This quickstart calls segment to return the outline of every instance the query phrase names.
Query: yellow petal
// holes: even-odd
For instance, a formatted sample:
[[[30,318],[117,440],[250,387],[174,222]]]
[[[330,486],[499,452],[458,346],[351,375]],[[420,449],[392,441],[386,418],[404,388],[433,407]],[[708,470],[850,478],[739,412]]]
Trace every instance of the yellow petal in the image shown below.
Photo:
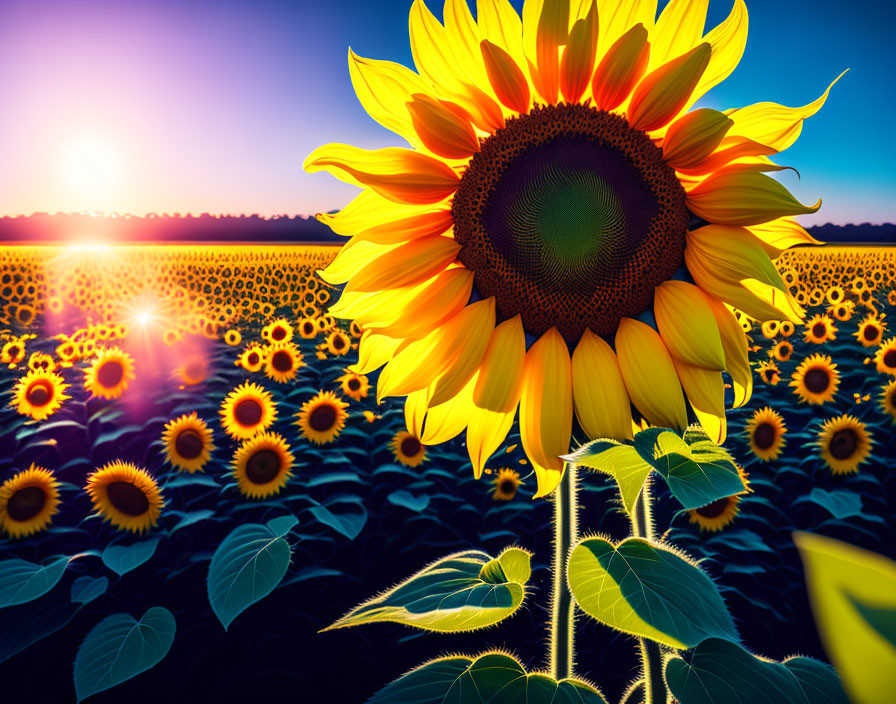
[[[412,205],[394,202],[383,197],[371,189],[365,189],[337,213],[318,213],[316,219],[329,227],[338,234],[345,236],[354,236],[385,223],[400,221],[414,216],[437,212],[445,213],[445,207],[437,205]],[[368,236],[358,238],[382,243],[386,243]]]
[[[711,224],[686,233],[686,248],[699,253],[705,262],[711,262],[716,273],[719,277],[735,282],[753,278],[775,286],[782,290],[786,288],[777,270],[763,249],[758,239],[748,229],[741,227]]]
[[[399,202],[416,204],[435,203],[453,194],[459,182],[459,177],[447,164],[427,155],[412,150],[393,147],[370,151],[344,144],[327,144],[316,149],[305,161],[304,168],[310,173],[323,170],[352,185],[370,187],[385,198]]]
[[[691,50],[701,40],[709,2],[708,0],[670,0],[658,18],[651,42],[652,46],[650,69],[656,67]]]
[[[525,335],[519,314],[503,322],[494,328],[481,364],[479,378],[473,397],[475,404],[480,408],[501,413],[511,412],[518,404],[526,355]]]
[[[573,411],[572,382],[571,364],[565,341],[555,328],[551,328],[534,343],[527,353],[520,403],[520,429],[521,439],[525,452],[532,463],[543,470],[541,474],[536,471],[539,486],[537,496],[545,495],[547,485],[558,483],[565,465],[560,456],[569,453]]]
[[[708,64],[712,52],[708,43],[701,43],[689,52],[666,63],[645,76],[634,90],[628,110],[629,121],[635,129],[646,131],[656,130],[670,122],[683,108]]]
[[[436,155],[451,159],[464,159],[479,150],[479,141],[465,111],[453,104],[435,99],[425,94],[415,93],[412,100],[406,105],[416,132],[423,144]]]
[[[800,224],[790,218],[780,218],[773,221],[747,228],[762,241],[767,254],[771,257],[776,257],[784,250],[799,245],[821,245],[822,243],[809,234]]]
[[[613,44],[602,58],[594,75],[592,86],[592,93],[596,107],[602,110],[610,111],[622,104],[629,96],[644,74],[648,65],[650,50],[647,30],[642,23],[630,29]]]
[[[488,41],[508,54],[517,66],[526,66],[525,55],[523,51],[522,40],[523,29],[521,19],[508,0],[477,0],[477,14],[480,39]]]
[[[672,358],[658,333],[642,322],[623,317],[616,333],[615,340],[620,369],[628,395],[638,410],[652,425],[681,430],[687,426],[687,415],[684,398]]]
[[[712,55],[708,65],[685,107],[689,108],[708,91],[726,79],[737,66],[743,54],[746,44],[748,32],[748,15],[746,6],[742,0],[734,0],[734,5],[728,17],[702,39],[712,47]]]
[[[586,329],[573,353],[571,362],[575,413],[581,426],[590,439],[603,438],[632,439],[630,403],[615,353],[605,340]]]
[[[570,0],[526,0],[523,7],[523,35],[524,49],[532,78],[537,90],[546,103],[553,104],[557,103],[559,92],[559,59],[561,47],[567,43],[569,30],[570,10]]]
[[[679,167],[678,170],[683,173],[696,175],[713,173],[724,168],[736,160],[752,157],[763,157],[777,153],[773,148],[743,137],[736,136],[724,139],[715,151],[696,163]],[[726,169],[727,173],[742,173],[742,169],[738,168],[742,164],[735,164]],[[762,168],[755,171],[775,170]],[[753,168],[746,171],[754,171]]]
[[[806,206],[797,201],[781,183],[762,173],[744,172],[731,172],[724,170],[712,175],[687,193],[687,204],[692,212],[708,222],[717,224],[746,226],[755,225],[786,216],[816,213],[821,205],[821,200],[812,206]]]
[[[444,25],[453,55],[458,64],[459,75],[467,77],[468,81],[474,84],[482,83],[487,78],[484,69],[481,58],[479,29],[473,17],[467,0],[446,0],[444,7]]]
[[[509,54],[501,48],[487,40],[483,40],[481,44],[482,55],[490,83],[500,102],[509,109],[522,114],[528,111],[530,104],[530,93],[528,81],[522,71]]]
[[[326,269],[318,272],[319,276],[328,283],[336,285],[346,282],[372,260],[397,248],[397,245],[387,245],[375,243],[353,237],[341,248],[336,256]]]
[[[752,374],[749,362],[747,337],[743,329],[730,309],[721,300],[703,291],[707,302],[714,315],[725,354],[726,369],[732,379],[734,394],[734,408],[742,407],[750,398],[752,393]]]
[[[642,24],[649,33],[653,30],[655,24],[657,5],[657,0],[598,0],[598,15],[600,22],[599,50],[597,55],[601,55],[623,35],[638,24]]]
[[[371,333],[370,331],[364,331],[359,346],[359,361],[348,368],[360,374],[366,374],[377,369],[387,363],[392,357],[403,340]]]
[[[655,288],[654,311],[658,329],[663,340],[673,357],[693,365],[710,370],[720,371],[725,369],[725,357],[715,318],[699,288],[683,281],[669,280]]]
[[[491,456],[505,440],[512,426],[516,412],[516,404],[507,412],[495,411],[479,407],[474,404],[469,416],[467,428],[466,441],[468,452],[473,467],[475,479],[479,479],[486,464]]]
[[[429,398],[429,389],[425,388],[410,394],[406,397],[404,408],[405,422],[408,432],[420,439],[428,406]]]
[[[447,267],[456,257],[461,246],[451,237],[436,236],[407,242],[370,261],[353,276],[346,286],[346,291],[372,291],[387,288],[395,288],[419,283],[433,276]]]
[[[694,166],[711,154],[722,141],[733,122],[722,113],[708,108],[703,108],[688,113],[672,124],[665,135],[662,146],[664,160],[672,167],[679,170]]]
[[[431,400],[426,414],[421,441],[426,445],[433,445],[446,442],[461,433],[467,426],[472,411],[474,407],[472,400],[472,390],[476,381],[475,376],[454,396],[442,403],[437,405]]]
[[[562,58],[560,70],[560,84],[563,95],[567,102],[578,102],[588,86],[594,71],[598,37],[598,22],[596,6],[593,2],[586,18],[577,20],[570,31],[568,44]]]
[[[711,371],[673,359],[680,382],[697,417],[706,432],[715,443],[720,444],[724,442],[726,435],[726,422],[724,402],[724,387],[721,374],[715,371]]]

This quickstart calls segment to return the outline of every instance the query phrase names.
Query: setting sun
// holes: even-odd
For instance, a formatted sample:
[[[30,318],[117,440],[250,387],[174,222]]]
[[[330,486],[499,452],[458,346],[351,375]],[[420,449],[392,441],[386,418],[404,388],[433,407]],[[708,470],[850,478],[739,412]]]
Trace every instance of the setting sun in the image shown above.
[[[111,144],[95,138],[84,138],[72,143],[64,150],[62,158],[62,176],[67,187],[73,192],[85,197],[108,196],[119,189],[121,175],[118,153]]]

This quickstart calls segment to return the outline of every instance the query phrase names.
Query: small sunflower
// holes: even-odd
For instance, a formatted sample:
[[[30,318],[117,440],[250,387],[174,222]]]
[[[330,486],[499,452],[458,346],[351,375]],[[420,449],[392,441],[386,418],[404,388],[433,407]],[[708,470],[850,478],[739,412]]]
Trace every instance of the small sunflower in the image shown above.
[[[828,310],[836,320],[843,322],[847,322],[851,319],[853,312],[853,305],[851,301],[847,301],[832,307]]]
[[[872,347],[880,345],[885,329],[884,323],[877,315],[869,314],[859,325],[857,330],[855,336],[863,347]]]
[[[137,467],[133,464],[115,460],[96,470],[88,476],[85,489],[90,497],[96,512],[118,529],[141,533],[155,526],[164,505],[164,501],[155,479],[144,469]]]
[[[835,339],[837,330],[831,318],[826,315],[816,314],[805,326],[804,341],[808,343],[821,344]]]
[[[819,405],[832,400],[838,389],[840,376],[836,366],[828,355],[815,354],[803,360],[792,375],[790,386],[794,387],[794,393],[804,402],[814,405]]]
[[[337,356],[341,356],[347,354],[351,347],[351,342],[349,337],[343,332],[337,329],[332,331],[326,338],[326,344],[328,352],[332,355]]]
[[[0,353],[0,362],[10,365],[15,365],[22,361],[25,355],[25,346],[22,340],[14,338],[4,344]]]
[[[188,386],[193,386],[199,384],[207,378],[209,372],[207,360],[203,357],[199,356],[194,356],[189,359],[176,370],[177,377],[179,381]]]
[[[297,415],[297,422],[303,436],[315,444],[322,444],[329,443],[339,435],[344,427],[347,416],[346,409],[349,405],[337,397],[335,393],[327,391],[321,391],[303,405]]]
[[[522,484],[519,473],[509,468],[504,467],[499,469],[496,477],[492,482],[495,488],[492,495],[493,500],[500,501],[509,501],[514,498],[520,485]]]
[[[854,473],[858,471],[858,466],[869,457],[873,440],[864,423],[849,414],[844,414],[827,420],[818,435],[818,445],[821,451],[821,456],[833,474],[843,474]]]
[[[391,448],[396,460],[402,464],[412,467],[419,466],[426,458],[426,448],[418,437],[407,431],[400,431],[393,438],[390,444]]]
[[[258,344],[254,343],[241,352],[236,364],[251,372],[256,372],[260,370],[264,364],[264,356],[262,350]]]
[[[131,380],[135,378],[133,358],[127,353],[116,347],[101,349],[85,373],[85,387],[92,395],[108,399],[118,398],[127,388]]]
[[[381,417],[373,412],[368,410],[364,410],[362,414],[367,423],[373,423],[377,420],[381,419]]]
[[[795,330],[794,324],[790,321],[782,321],[779,326],[779,333],[784,337],[789,337],[794,334]]]
[[[12,404],[20,414],[29,416],[36,420],[43,420],[57,411],[64,400],[70,397],[64,393],[69,385],[65,383],[63,377],[53,372],[40,370],[30,371],[17,382],[13,392]]]
[[[780,340],[774,347],[771,353],[774,359],[784,362],[789,360],[793,352],[793,346],[788,340]]]
[[[245,441],[236,451],[233,458],[233,474],[237,482],[239,491],[246,497],[254,499],[262,499],[279,493],[288,480],[294,459],[284,439],[277,433],[261,433]]]
[[[262,337],[270,343],[281,343],[288,342],[292,339],[294,332],[292,327],[285,318],[281,317],[265,326],[262,331]]]
[[[746,489],[734,495],[718,499],[702,507],[687,510],[691,523],[696,523],[701,531],[716,532],[721,530],[732,522],[739,511],[739,504],[742,496],[750,491],[747,475],[741,466],[737,469]]]
[[[202,419],[197,416],[196,411],[188,415],[184,414],[166,424],[162,437],[165,448],[167,460],[177,468],[192,473],[203,468],[210,458],[211,452],[214,448],[212,440],[212,431]]]
[[[787,432],[783,417],[771,408],[767,406],[761,409],[757,409],[746,425],[745,430],[748,436],[751,450],[759,459],[766,461],[777,459],[786,443],[784,437]]]
[[[224,429],[232,437],[236,439],[245,439],[265,430],[276,420],[276,408],[270,393],[258,384],[245,382],[229,393],[222,404],[220,412]]]
[[[355,400],[359,401],[368,396],[369,386],[368,376],[347,370],[345,374],[337,379],[341,386],[342,393],[347,396]]]
[[[759,361],[757,372],[764,383],[771,385],[776,385],[780,380],[780,370],[773,360],[767,362]]]
[[[896,376],[896,337],[893,337],[880,345],[874,356],[874,361],[878,372]]]
[[[59,500],[59,484],[51,471],[32,464],[27,470],[21,471],[0,485],[0,528],[13,538],[24,537],[42,531],[48,527],[58,510]]]
[[[39,370],[51,372],[55,370],[56,364],[52,356],[42,352],[34,352],[29,357],[28,364],[29,370]]]
[[[882,411],[890,415],[893,421],[896,422],[896,378],[882,388],[879,398],[879,405]]]
[[[298,323],[298,331],[300,336],[305,339],[312,339],[316,337],[320,331],[317,321],[312,317],[304,317]]]
[[[265,374],[271,379],[280,383],[284,383],[295,378],[298,371],[304,364],[302,355],[297,346],[290,342],[279,342],[270,344],[265,355]]]
[[[242,340],[242,335],[238,330],[232,329],[225,332],[224,339],[225,343],[229,346],[236,346],[240,344]]]

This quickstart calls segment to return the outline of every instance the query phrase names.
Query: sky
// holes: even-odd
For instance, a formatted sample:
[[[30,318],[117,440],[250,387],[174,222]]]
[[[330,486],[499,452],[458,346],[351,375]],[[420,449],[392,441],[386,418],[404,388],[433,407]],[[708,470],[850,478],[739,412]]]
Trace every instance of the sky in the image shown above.
[[[367,117],[351,90],[347,62],[348,46],[362,56],[391,60],[413,66],[407,33],[408,0],[310,2],[305,0],[0,0],[0,216],[45,212],[211,213],[310,214],[342,207],[357,191],[326,174],[303,174],[303,158],[321,143],[342,142],[369,148],[403,145],[401,139]],[[801,218],[804,224],[896,221],[896,141],[889,134],[896,108],[891,73],[896,63],[896,45],[890,36],[896,17],[896,3],[831,0],[746,0],[750,16],[750,34],[745,54],[736,72],[697,105],[721,109],[767,100],[798,106],[815,99],[845,67],[852,70],[835,86],[823,110],[805,123],[800,141],[776,159],[800,172],[785,172],[779,177],[805,204],[824,199],[818,214]],[[707,30],[727,16],[733,0],[710,0]],[[441,17],[441,4],[428,4]]]

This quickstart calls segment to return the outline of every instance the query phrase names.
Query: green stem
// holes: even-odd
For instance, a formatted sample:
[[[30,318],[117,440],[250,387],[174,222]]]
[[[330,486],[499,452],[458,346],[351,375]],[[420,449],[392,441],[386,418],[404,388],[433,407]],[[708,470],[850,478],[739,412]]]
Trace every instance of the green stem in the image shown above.
[[[662,653],[658,644],[653,640],[642,638],[639,639],[644,681],[644,695],[643,704],[666,704],[668,700],[668,695],[663,674]],[[649,479],[645,483],[635,505],[632,519],[633,533],[637,537],[653,540],[654,532],[650,492],[650,483]]]
[[[550,630],[550,669],[553,677],[558,680],[573,676],[574,652],[574,602],[567,583],[567,563],[569,554],[577,535],[576,465],[566,464],[563,478],[554,494],[554,549],[552,606]]]

